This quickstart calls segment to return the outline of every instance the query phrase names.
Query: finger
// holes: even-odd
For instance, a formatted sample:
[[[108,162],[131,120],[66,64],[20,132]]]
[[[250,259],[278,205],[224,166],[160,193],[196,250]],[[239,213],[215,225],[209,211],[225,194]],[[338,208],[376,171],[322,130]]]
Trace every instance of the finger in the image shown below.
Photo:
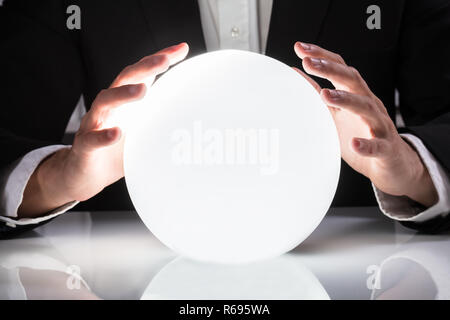
[[[185,58],[189,50],[187,43],[181,43],[181,44],[164,49],[155,54],[145,57],[136,63],[125,68],[112,83],[111,87],[115,87],[127,84],[137,83],[145,81],[149,84],[152,84],[156,76],[166,71],[169,67]]]
[[[111,110],[124,104],[139,100],[145,95],[146,89],[145,84],[135,84],[131,85],[127,85],[119,87],[102,90],[97,96],[90,111],[82,121],[80,129],[83,130],[89,130],[101,128],[103,123]]]
[[[383,137],[386,131],[386,126],[382,123],[388,119],[388,115],[383,114],[378,110],[380,109],[375,100],[367,96],[355,94],[340,90],[323,89],[320,94],[323,101],[330,107],[334,108],[334,110],[345,110],[357,115],[367,124],[370,129],[371,135],[379,137]]]
[[[321,87],[318,83],[305,73],[299,69],[295,67],[292,67],[293,69],[301,75],[315,88],[319,94],[322,88]]]
[[[189,47],[187,43],[183,42],[183,43],[166,48],[156,53],[155,55],[167,55],[169,62],[170,65],[173,65],[183,60],[187,55],[189,51]]]
[[[294,49],[298,57],[302,59],[306,57],[311,57],[324,59],[345,65],[344,59],[338,54],[327,50],[320,47],[316,45],[300,42],[295,42]]]
[[[336,108],[343,109],[358,115],[370,126],[377,126],[379,122],[378,119],[379,115],[378,108],[375,101],[369,97],[350,93],[342,90],[337,90],[323,89],[320,94],[323,101],[328,105]]]
[[[133,84],[140,83],[145,81],[149,84],[152,84],[156,76],[168,70],[170,65],[169,58],[165,55],[154,55],[136,63],[125,68],[117,77],[111,85],[111,87],[116,87],[125,85],[129,84]]]
[[[102,90],[97,96],[95,100],[92,105],[92,109],[98,109],[106,107],[109,108],[113,108],[124,104],[130,102],[141,99],[145,95],[146,89],[146,85],[142,83],[138,84],[133,84]]]
[[[304,68],[307,73],[329,80],[333,84],[336,89],[348,91],[361,94],[367,94],[371,93],[365,82],[357,70],[354,68],[327,60],[323,59],[306,57],[302,62]]]
[[[320,95],[322,89],[320,85],[314,80],[305,73],[299,69],[295,67],[292,67],[292,68],[303,76],[316,90]],[[327,105],[333,117],[338,110],[338,109],[332,106]]]
[[[88,152],[100,148],[106,147],[112,145],[116,143],[120,140],[122,134],[120,128],[114,127],[115,128],[110,128],[102,130],[95,130],[87,132],[77,136],[76,140],[75,147],[84,152]]]
[[[389,155],[389,149],[390,145],[385,139],[373,138],[374,139],[353,138],[351,142],[351,146],[354,151],[355,152],[360,155],[366,157],[376,158],[380,158],[385,157]]]

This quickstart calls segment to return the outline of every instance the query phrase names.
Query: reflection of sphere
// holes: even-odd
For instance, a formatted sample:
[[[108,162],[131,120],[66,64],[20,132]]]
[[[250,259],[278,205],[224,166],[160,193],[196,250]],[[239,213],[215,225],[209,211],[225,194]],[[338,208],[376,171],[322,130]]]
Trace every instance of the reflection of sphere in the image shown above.
[[[338,137],[331,115],[312,86],[291,68],[269,57],[244,51],[226,50],[201,55],[183,62],[166,73],[148,91],[143,103],[133,109],[132,124],[127,133],[124,156],[126,182],[133,202],[139,215],[150,230],[165,244],[179,253],[199,260],[228,263],[240,263],[273,257],[289,251],[305,239],[318,225],[328,209],[336,189],[340,167],[340,155]]]
[[[288,255],[270,260],[238,266],[210,264],[201,263],[179,258],[166,265],[152,280],[143,294],[142,299],[200,300],[267,300],[286,299],[299,300],[316,299],[327,300],[329,296],[314,274],[301,264],[299,260]]]

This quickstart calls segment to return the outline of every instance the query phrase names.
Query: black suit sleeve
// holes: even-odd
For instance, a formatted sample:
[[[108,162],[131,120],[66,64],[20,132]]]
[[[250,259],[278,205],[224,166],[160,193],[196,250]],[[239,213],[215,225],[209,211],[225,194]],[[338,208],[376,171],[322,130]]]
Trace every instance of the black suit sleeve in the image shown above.
[[[400,96],[400,110],[407,126],[400,131],[414,134],[420,138],[428,149],[436,158],[445,170],[450,173],[450,97],[448,93],[450,89],[450,37],[450,0],[423,0],[421,1],[405,1],[405,8],[398,50],[397,77],[396,81]],[[431,230],[436,231],[449,226],[445,219],[438,218],[426,224],[408,223],[406,226],[427,231]]]
[[[38,1],[6,0],[0,12],[0,148],[2,155],[0,162],[1,168],[16,160],[35,148],[55,143],[61,143],[68,121],[81,95],[82,90],[83,68],[74,37],[66,27],[65,10],[62,1]]]
[[[25,232],[30,231],[36,228],[46,224],[53,220],[54,219],[49,219],[37,224],[24,225],[20,226],[12,227],[8,226],[5,222],[0,221],[0,240],[4,240],[13,239]]]
[[[34,149],[48,145],[61,143],[68,121],[81,95],[84,75],[83,67],[77,46],[76,31],[67,30],[65,7],[62,1],[50,0],[43,1],[21,0],[6,0],[0,8],[0,148],[1,152],[0,163],[0,170],[4,168]],[[0,236],[9,230],[6,226],[0,226]],[[18,227],[13,234],[25,228]]]

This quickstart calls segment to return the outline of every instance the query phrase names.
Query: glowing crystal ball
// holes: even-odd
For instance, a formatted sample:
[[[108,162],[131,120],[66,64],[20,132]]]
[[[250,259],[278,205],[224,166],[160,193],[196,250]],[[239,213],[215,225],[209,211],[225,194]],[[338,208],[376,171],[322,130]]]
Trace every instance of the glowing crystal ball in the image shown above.
[[[200,55],[179,64],[163,75],[148,91],[143,101],[134,107],[131,125],[127,130],[124,154],[125,179],[132,201],[143,222],[158,239],[178,253],[193,259],[221,263],[244,263],[278,256],[294,248],[310,235],[322,220],[335,194],[340,171],[340,152],[337,131],[329,111],[311,85],[300,75],[285,64],[263,55],[238,50],[225,50]]]

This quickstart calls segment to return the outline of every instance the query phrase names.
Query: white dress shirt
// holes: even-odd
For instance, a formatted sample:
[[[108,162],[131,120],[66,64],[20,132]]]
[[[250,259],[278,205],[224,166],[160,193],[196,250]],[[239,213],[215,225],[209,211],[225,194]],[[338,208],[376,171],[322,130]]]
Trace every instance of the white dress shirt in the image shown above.
[[[206,46],[208,51],[231,48],[265,53],[273,0],[198,0],[201,20]],[[448,214],[450,210],[450,181],[447,173],[423,144],[419,138],[409,134],[403,136],[417,151],[430,174],[439,196],[439,201],[433,206],[424,210],[413,201],[405,197],[399,197],[386,194],[374,187],[374,191],[381,210],[384,214],[393,219],[403,221],[413,221],[422,222],[438,216]],[[72,202],[51,212],[47,215],[36,219],[17,219],[17,210],[21,203],[25,187],[32,173],[41,161],[57,150],[66,146],[49,146],[32,151],[19,160],[0,175],[0,181],[3,185],[0,196],[0,220],[7,222],[10,226],[30,224],[35,224],[54,217],[65,212],[77,204],[77,202]]]

